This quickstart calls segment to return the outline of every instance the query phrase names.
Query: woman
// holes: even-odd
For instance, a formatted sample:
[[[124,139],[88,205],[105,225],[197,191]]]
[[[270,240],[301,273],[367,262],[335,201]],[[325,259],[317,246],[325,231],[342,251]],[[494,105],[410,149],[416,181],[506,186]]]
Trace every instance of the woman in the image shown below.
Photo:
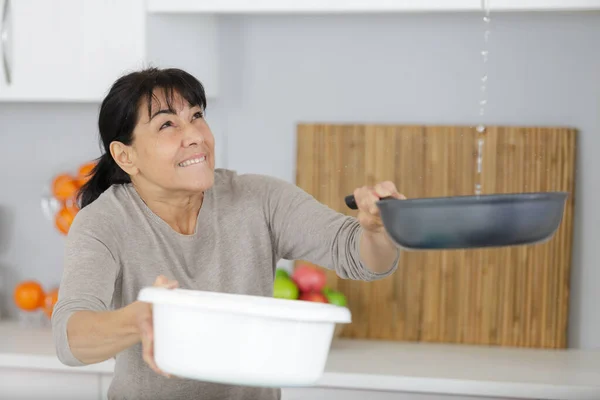
[[[79,366],[116,358],[115,375],[108,395],[113,399],[278,399],[280,390],[215,384],[166,376],[156,366],[153,359],[151,306],[136,300],[139,289],[149,285],[271,296],[276,262],[280,259],[304,259],[334,270],[342,278],[370,281],[390,275],[396,268],[399,252],[384,231],[375,203],[380,196],[402,197],[391,183],[381,183],[372,188],[360,188],[354,192],[360,209],[357,219],[331,210],[291,183],[261,175],[239,175],[229,170],[215,168],[215,145],[213,136],[204,116],[206,101],[203,85],[188,73],[175,69],[148,69],[123,76],[117,80],[102,103],[99,115],[99,130],[105,151],[80,194],[81,209],[71,227],[66,241],[65,262],[59,297],[52,318],[56,349],[60,360],[69,366]]]

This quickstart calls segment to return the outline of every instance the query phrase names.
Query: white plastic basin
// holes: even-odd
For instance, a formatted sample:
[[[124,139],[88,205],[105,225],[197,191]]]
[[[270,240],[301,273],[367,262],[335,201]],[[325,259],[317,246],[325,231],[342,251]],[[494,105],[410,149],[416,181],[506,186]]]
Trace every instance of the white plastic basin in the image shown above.
[[[324,370],[336,323],[351,323],[351,313],[347,308],[328,304],[296,300],[288,300],[246,295],[152,287],[146,287],[139,292],[138,300],[153,303],[154,355],[157,366],[163,371],[176,376],[210,382],[250,386],[279,387],[310,386],[318,381]]]

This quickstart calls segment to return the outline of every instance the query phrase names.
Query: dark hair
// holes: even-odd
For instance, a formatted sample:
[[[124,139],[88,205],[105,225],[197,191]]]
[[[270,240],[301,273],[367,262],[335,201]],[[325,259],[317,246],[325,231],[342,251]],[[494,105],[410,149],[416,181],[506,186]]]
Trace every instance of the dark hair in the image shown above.
[[[104,151],[91,173],[88,181],[81,188],[78,194],[78,201],[81,209],[94,201],[113,184],[122,184],[131,182],[129,175],[117,164],[110,153],[110,144],[115,140],[129,146],[133,141],[133,132],[139,117],[138,112],[141,101],[146,101],[149,116],[151,112],[152,99],[158,100],[154,94],[154,90],[158,88],[163,89],[168,109],[174,112],[172,104],[175,92],[183,98],[192,106],[199,106],[204,110],[206,106],[206,97],[203,85],[194,77],[188,73],[179,69],[172,68],[168,69],[149,68],[128,74],[119,78],[112,86],[100,107],[98,123],[99,133]]]

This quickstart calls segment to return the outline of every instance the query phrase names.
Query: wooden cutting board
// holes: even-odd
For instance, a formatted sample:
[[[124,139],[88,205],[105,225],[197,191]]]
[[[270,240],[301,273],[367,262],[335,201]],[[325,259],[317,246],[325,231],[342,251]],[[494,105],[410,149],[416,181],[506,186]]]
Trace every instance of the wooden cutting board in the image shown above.
[[[328,270],[328,283],[347,295],[354,322],[343,328],[342,337],[356,338],[554,348],[566,348],[573,221],[576,130],[565,128],[487,126],[483,154],[481,178],[483,194],[544,191],[566,191],[570,194],[559,230],[549,242],[540,245],[490,249],[417,252],[405,252],[401,258],[398,271],[387,279],[370,283],[339,279]],[[357,187],[387,180],[395,182],[400,191],[410,198],[474,194],[478,136],[473,127],[443,126],[300,124],[297,129],[297,185],[331,208],[349,215],[357,214],[345,206],[343,198]]]

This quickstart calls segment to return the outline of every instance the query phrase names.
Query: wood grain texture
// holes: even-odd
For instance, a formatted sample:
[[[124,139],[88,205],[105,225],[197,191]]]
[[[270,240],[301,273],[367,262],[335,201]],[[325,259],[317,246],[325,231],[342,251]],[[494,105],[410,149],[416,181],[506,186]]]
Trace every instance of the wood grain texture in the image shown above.
[[[328,284],[346,293],[354,322],[344,327],[341,337],[550,348],[566,348],[573,221],[576,142],[576,131],[568,128],[491,126],[486,129],[481,178],[482,194],[548,191],[567,191],[569,195],[563,220],[558,231],[550,241],[539,245],[478,250],[403,252],[397,273],[387,279],[369,283],[340,279],[328,270]],[[466,195],[474,194],[478,135],[474,127],[318,124],[300,124],[297,128],[297,185],[328,206],[347,215],[357,215],[345,206],[343,198],[357,187],[387,180],[395,182],[400,191],[409,198]]]

